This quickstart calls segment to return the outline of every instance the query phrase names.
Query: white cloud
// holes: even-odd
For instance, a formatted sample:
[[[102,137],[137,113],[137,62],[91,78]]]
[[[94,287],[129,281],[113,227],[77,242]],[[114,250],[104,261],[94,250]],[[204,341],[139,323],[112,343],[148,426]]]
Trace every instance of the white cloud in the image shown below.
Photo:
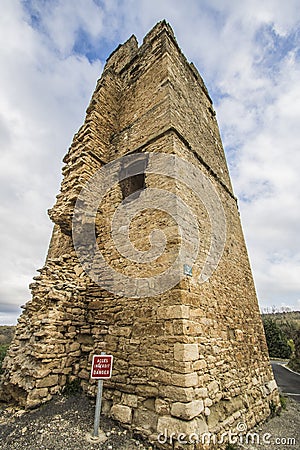
[[[260,110],[255,124],[246,129],[236,123],[229,130],[228,144],[232,146],[236,131],[240,139],[233,172],[235,189],[241,200],[240,205],[245,232],[247,239],[259,296],[262,304],[275,304],[281,301],[290,302],[290,306],[297,308],[300,288],[299,270],[300,240],[298,231],[300,220],[300,188],[298,182],[298,173],[300,166],[300,155],[299,151],[300,131],[298,126],[300,114],[299,101],[300,90],[299,77],[300,63],[291,55],[286,55],[279,64],[276,79],[272,84],[268,79],[265,84],[264,109]],[[226,117],[224,118],[225,136],[226,141]]]
[[[141,40],[156,21],[166,18],[173,27],[179,43],[186,56],[196,64],[206,83],[215,102],[223,139],[229,159],[235,192],[239,196],[242,219],[261,305],[284,304],[299,308],[299,286],[298,281],[300,245],[298,234],[300,217],[298,176],[300,165],[300,153],[298,149],[300,140],[300,63],[298,42],[300,17],[298,0],[290,0],[284,4],[278,0],[254,0],[242,2],[238,0],[164,0],[138,0],[120,1],[81,0],[31,1],[7,0],[2,3],[0,27],[3,44],[0,49],[0,80],[2,91],[0,98],[0,174],[2,181],[0,239],[2,254],[0,303],[18,306],[28,299],[28,285],[36,269],[42,267],[52,227],[46,213],[58,193],[62,158],[66,152],[73,135],[82,123],[85,110],[104,62],[98,59],[107,57],[110,51],[134,33]],[[0,321],[11,320],[13,313],[5,306]]]
[[[1,196],[1,208],[0,241],[2,250],[1,257],[1,280],[0,303],[21,305],[29,298],[28,286],[36,269],[43,265],[52,226],[46,212],[53,204],[59,188],[62,158],[70,143],[72,136],[83,120],[84,112],[101,69],[100,60],[92,64],[84,57],[71,54],[64,57],[59,56],[41,33],[29,26],[28,18],[17,1],[7,1],[0,19],[3,45],[0,50],[0,81],[2,92],[0,99],[0,108],[1,152],[0,156]]]

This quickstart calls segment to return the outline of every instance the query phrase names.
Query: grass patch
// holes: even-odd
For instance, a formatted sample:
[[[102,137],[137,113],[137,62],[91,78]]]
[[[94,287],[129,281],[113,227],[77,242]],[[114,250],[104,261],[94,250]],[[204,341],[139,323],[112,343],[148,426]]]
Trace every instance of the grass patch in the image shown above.
[[[0,346],[0,374],[3,373],[2,367],[2,363],[4,359],[7,352],[7,350],[9,346],[9,344],[3,344],[1,345]]]

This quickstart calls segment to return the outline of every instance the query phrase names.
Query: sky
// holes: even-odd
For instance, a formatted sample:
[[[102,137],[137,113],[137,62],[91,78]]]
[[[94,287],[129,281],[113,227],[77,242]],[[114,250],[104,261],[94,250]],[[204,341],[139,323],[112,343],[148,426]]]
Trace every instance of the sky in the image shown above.
[[[53,226],[46,211],[53,206],[61,181],[62,158],[67,151],[74,134],[83,122],[87,105],[109,54],[134,33],[141,44],[144,35],[160,20],[166,19],[173,28],[179,44],[187,59],[196,65],[207,86],[215,108],[235,193],[238,198],[240,214],[261,309],[273,307],[300,310],[300,184],[298,180],[300,172],[300,11],[299,0],[151,0],[1,0],[0,43],[0,249],[0,324],[14,324],[24,304],[30,299],[29,283],[44,263]]]

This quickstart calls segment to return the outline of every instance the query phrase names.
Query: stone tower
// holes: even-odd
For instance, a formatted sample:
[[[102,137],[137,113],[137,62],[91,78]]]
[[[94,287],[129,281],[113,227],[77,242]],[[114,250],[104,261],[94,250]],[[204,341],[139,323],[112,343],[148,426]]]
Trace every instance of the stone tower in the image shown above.
[[[68,383],[78,378],[84,390],[94,396],[96,385],[89,379],[92,355],[104,351],[114,355],[113,377],[105,383],[103,411],[155,442],[159,434],[162,448],[171,448],[170,438],[176,441],[179,433],[213,433],[218,436],[230,429],[237,429],[241,421],[248,429],[269,416],[271,404],[278,405],[278,394],[269,361],[266,343],[236,201],[232,188],[212,102],[198,70],[182,54],[170,26],[164,21],[157,24],[145,37],[139,48],[134,35],[110,55],[87,110],[85,122],[76,135],[64,160],[62,187],[55,205],[49,212],[54,228],[46,263],[32,285],[32,300],[27,303],[17,325],[16,333],[4,363],[1,396],[12,397],[27,407],[33,407],[48,400]],[[81,190],[93,175],[115,162],[119,174],[109,190],[104,192],[92,223],[97,244],[109,265],[118,273],[124,272],[129,280],[137,279],[136,292],[129,296],[124,283],[99,266],[91,245],[84,241],[85,233],[92,229],[86,215],[84,223],[74,216],[75,202],[79,211],[86,207],[84,198],[78,201]],[[116,249],[111,225],[120,202],[133,209],[137,198],[145,206],[135,216],[124,239],[131,238],[140,253],[148,252],[151,245],[148,237],[155,228],[164,233],[166,240],[163,254],[141,263],[122,255],[122,249]],[[171,192],[167,202],[174,215],[143,198],[149,188],[163,190]],[[202,204],[189,181],[185,187],[184,163],[192,167],[190,176],[201,180]],[[160,285],[156,276],[176,265],[176,274],[167,272],[173,284],[167,289],[154,290]],[[150,168],[153,154],[169,156],[162,170]],[[184,239],[188,249],[180,259],[175,258]],[[92,258],[93,274],[98,273],[100,282],[87,274]],[[193,240],[189,237],[196,225],[199,229],[199,238]],[[185,223],[186,237],[180,234],[178,222]],[[187,221],[184,204],[194,212]],[[118,222],[115,235],[122,233],[123,225]],[[211,209],[207,205],[214,196],[218,199]],[[75,251],[74,230],[80,237]],[[200,444],[191,444],[189,448],[202,448]]]

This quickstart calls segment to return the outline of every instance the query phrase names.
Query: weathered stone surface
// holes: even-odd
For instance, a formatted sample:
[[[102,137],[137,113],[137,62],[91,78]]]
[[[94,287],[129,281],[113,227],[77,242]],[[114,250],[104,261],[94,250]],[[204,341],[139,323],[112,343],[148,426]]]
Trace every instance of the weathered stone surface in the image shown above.
[[[126,393],[122,394],[122,404],[132,407],[135,407],[135,409],[138,405],[138,399],[137,395],[129,394]]]
[[[174,346],[174,359],[180,361],[193,361],[198,360],[199,356],[198,344],[186,344],[176,343]]]
[[[157,398],[155,401],[155,408],[156,412],[160,415],[167,415],[170,413],[170,409],[169,402],[166,401],[160,398]]]
[[[32,407],[48,400],[68,383],[78,381],[86,392],[96,396],[97,385],[90,377],[92,356],[103,351],[114,355],[114,365],[112,379],[105,381],[103,411],[130,427],[150,437],[167,429],[167,433],[201,433],[207,430],[221,432],[237,424],[241,417],[248,427],[266,419],[269,414],[271,400],[277,406],[279,399],[271,368],[236,201],[232,188],[212,102],[202,79],[194,66],[188,62],[180,50],[171,27],[163,21],[157,24],[148,34],[139,48],[134,35],[109,57],[87,110],[84,123],[76,134],[65,158],[61,190],[49,215],[54,224],[53,233],[45,265],[31,284],[32,300],[27,303],[17,325],[15,336],[3,364],[2,388],[4,396],[18,400],[23,406]],[[126,154],[144,154],[152,152],[174,155],[189,162],[207,178],[219,197],[226,220],[226,242],[217,268],[206,282],[200,284],[199,277],[210,251],[212,228],[211,217],[205,205],[206,191],[202,200],[184,182],[152,173],[146,165],[142,189],[156,188],[174,193],[177,201],[171,204],[180,222],[187,220],[178,207],[178,199],[189,206],[200,230],[199,251],[190,274],[185,276],[174,288],[157,296],[140,298],[116,296],[91,280],[80,265],[72,240],[72,223],[75,203],[82,188],[92,175],[108,163]],[[145,208],[130,223],[130,240],[139,251],[149,251],[151,233],[157,229],[165,234],[166,244],[163,254],[149,264],[138,264],[123,257],[116,247],[112,235],[112,221],[117,208],[138,180],[128,179],[115,185],[102,199],[94,224],[82,224],[82,236],[92,225],[95,230],[97,246],[110,266],[130,277],[149,278],[164,272],[176,261],[182,241],[176,220],[160,209]],[[189,250],[193,249],[194,241],[187,234],[186,243]],[[111,277],[101,267],[102,280]],[[91,245],[84,249],[87,259],[91,252]]]
[[[197,398],[206,398],[208,396],[208,392],[207,388],[196,388],[195,390],[195,394]]]
[[[209,384],[208,384],[207,388],[209,393],[214,393],[214,394],[218,392],[219,388],[219,386],[217,382],[217,381],[213,380],[215,381],[213,381]]]
[[[130,407],[118,404],[116,404],[111,407],[111,414],[113,418],[121,422],[122,423],[127,424],[131,423],[132,417],[132,410]]]
[[[147,410],[140,408],[141,409],[136,409],[134,414],[133,421],[134,426],[144,430],[148,430],[153,432],[157,430],[157,424],[158,416],[155,412]]]
[[[194,400],[194,401],[187,403],[183,403],[177,402],[172,404],[171,409],[171,415],[182,419],[189,420],[199,415],[204,409],[204,405],[202,400]]]
[[[181,374],[173,373],[171,379],[173,384],[177,386],[186,387],[197,386],[198,384],[198,375],[195,371],[191,373],[187,374]]]
[[[193,388],[189,387],[190,388],[185,388],[174,386],[163,386],[160,388],[160,392],[161,396],[170,399],[171,401],[188,402],[192,400],[193,399],[194,393]]]

